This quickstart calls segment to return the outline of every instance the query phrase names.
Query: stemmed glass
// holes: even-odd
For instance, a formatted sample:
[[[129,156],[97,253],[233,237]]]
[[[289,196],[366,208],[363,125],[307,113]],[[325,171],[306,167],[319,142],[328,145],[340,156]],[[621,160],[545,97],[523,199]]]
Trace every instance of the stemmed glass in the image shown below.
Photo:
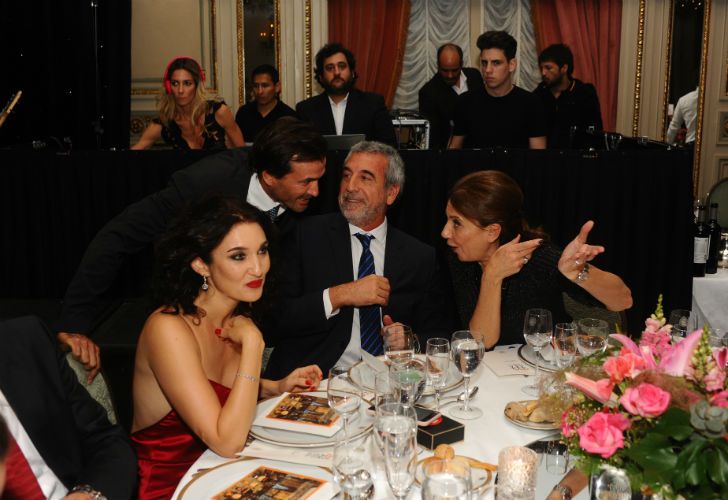
[[[392,434],[404,433],[409,428],[416,432],[417,419],[414,407],[405,405],[398,402],[386,402],[379,405],[376,410],[376,416],[374,424],[375,432],[375,440],[381,452],[385,453],[384,445],[386,436]]]
[[[600,351],[604,351],[607,347],[608,325],[606,321],[593,318],[585,318],[577,321],[578,334],[577,335],[577,347],[582,356],[588,356]]]
[[[421,396],[424,390],[426,382],[425,368],[425,364],[418,359],[412,359],[405,362],[392,364],[389,369],[390,379],[400,402],[409,406],[413,406]]]
[[[366,438],[352,441],[345,439],[337,442],[334,447],[333,454],[333,468],[334,478],[347,499],[364,499],[372,496],[374,488],[372,476],[368,469],[371,462],[364,444]]]
[[[387,479],[394,496],[398,499],[405,499],[414,481],[417,462],[416,422],[406,418],[404,420],[391,427],[383,432],[385,466]]]
[[[451,341],[451,350],[456,367],[463,377],[464,381],[464,389],[465,397],[462,405],[456,407],[451,410],[451,415],[457,418],[464,419],[474,419],[482,416],[482,411],[478,408],[471,408],[469,404],[469,390],[470,378],[477,369],[484,355],[485,349],[482,340],[473,336],[472,332],[468,331],[458,331],[453,334]]]
[[[426,463],[423,469],[425,478],[423,483],[422,490],[424,500],[469,500],[471,487],[471,473],[469,464],[464,460],[457,457],[450,459],[442,459],[430,461]]]
[[[538,396],[539,390],[540,352],[545,345],[550,343],[552,336],[552,319],[550,310],[536,308],[527,310],[524,319],[524,338],[536,354],[536,370],[533,384],[523,387],[522,391],[531,396]]]
[[[671,326],[672,324],[671,337],[673,344],[675,344],[683,340],[689,332],[695,329],[693,325],[695,322],[690,310],[677,309],[672,311],[669,316],[668,322]]]
[[[577,350],[576,345],[576,326],[572,323],[559,323],[555,325],[554,334],[554,347],[556,362],[559,368],[565,368],[571,365],[575,359]]]
[[[383,347],[385,358],[389,363],[405,362],[414,358],[414,356],[419,350],[419,342],[417,337],[409,326],[399,323],[396,323],[382,327]]]
[[[344,432],[344,440],[348,442],[349,436],[349,431],[348,424],[349,420],[359,409],[361,402],[361,397],[358,388],[351,381],[348,375],[348,369],[341,365],[337,365],[330,369],[328,378],[327,393],[329,406],[337,412],[342,417]]]
[[[426,349],[426,364],[427,380],[430,386],[434,389],[436,398],[436,411],[440,411],[440,393],[447,383],[447,376],[449,368],[450,354],[450,342],[444,338],[431,338],[427,340]]]

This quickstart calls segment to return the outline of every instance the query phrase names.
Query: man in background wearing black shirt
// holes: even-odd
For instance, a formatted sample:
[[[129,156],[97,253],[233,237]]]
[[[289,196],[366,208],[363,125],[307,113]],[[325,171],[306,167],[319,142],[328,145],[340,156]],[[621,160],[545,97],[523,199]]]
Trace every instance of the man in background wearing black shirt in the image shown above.
[[[235,119],[242,132],[246,142],[254,142],[259,131],[265,126],[284,116],[296,116],[295,111],[280,100],[281,86],[277,69],[270,65],[264,64],[254,68],[251,76],[255,100],[247,103],[237,111]]]
[[[544,149],[546,145],[546,129],[541,101],[535,95],[513,84],[512,77],[517,65],[516,56],[517,42],[513,37],[504,31],[488,31],[479,36],[476,44],[480,50],[481,73],[485,82],[484,91],[476,91],[472,89],[458,98],[454,118],[454,134],[449,145],[450,149],[496,147]]]
[[[539,55],[539,64],[543,82],[534,91],[542,100],[549,128],[548,137],[548,148],[580,148],[588,145],[586,133],[590,126],[597,132],[603,129],[599,102],[595,87],[572,77],[573,67],[573,55],[569,47],[563,44],[552,44]]]

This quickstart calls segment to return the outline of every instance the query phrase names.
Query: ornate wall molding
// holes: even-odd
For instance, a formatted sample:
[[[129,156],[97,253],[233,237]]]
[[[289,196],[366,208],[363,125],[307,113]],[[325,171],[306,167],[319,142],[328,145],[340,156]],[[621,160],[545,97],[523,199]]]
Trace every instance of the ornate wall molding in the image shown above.
[[[639,12],[637,32],[637,48],[635,68],[634,104],[633,113],[632,136],[639,136],[640,105],[641,95],[642,61],[644,45],[644,33],[645,11],[645,0],[640,0],[639,5]]]

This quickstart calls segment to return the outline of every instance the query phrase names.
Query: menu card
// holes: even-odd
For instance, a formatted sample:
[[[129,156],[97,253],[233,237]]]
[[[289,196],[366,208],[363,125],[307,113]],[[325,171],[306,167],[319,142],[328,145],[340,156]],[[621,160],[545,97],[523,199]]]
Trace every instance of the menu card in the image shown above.
[[[331,437],[341,429],[342,425],[340,417],[329,407],[327,398],[303,393],[285,393],[280,396],[258,406],[257,414],[253,424],[258,426],[277,429],[312,434],[327,437]]]
[[[513,348],[512,349],[496,350],[485,353],[483,363],[498,376],[503,376],[518,375],[525,376],[534,374],[534,369],[519,357],[517,353],[517,349]]]

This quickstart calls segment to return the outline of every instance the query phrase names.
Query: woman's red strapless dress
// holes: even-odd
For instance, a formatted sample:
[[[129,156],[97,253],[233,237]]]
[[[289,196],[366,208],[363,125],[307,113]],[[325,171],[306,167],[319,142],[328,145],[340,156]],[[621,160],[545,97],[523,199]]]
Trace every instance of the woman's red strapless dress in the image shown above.
[[[166,499],[171,498],[179,482],[187,471],[208,447],[203,443],[179,417],[176,411],[172,410],[155,424],[131,434],[131,439],[138,458],[139,489],[138,494],[139,500]],[[222,406],[226,401],[231,389],[210,380]]]

